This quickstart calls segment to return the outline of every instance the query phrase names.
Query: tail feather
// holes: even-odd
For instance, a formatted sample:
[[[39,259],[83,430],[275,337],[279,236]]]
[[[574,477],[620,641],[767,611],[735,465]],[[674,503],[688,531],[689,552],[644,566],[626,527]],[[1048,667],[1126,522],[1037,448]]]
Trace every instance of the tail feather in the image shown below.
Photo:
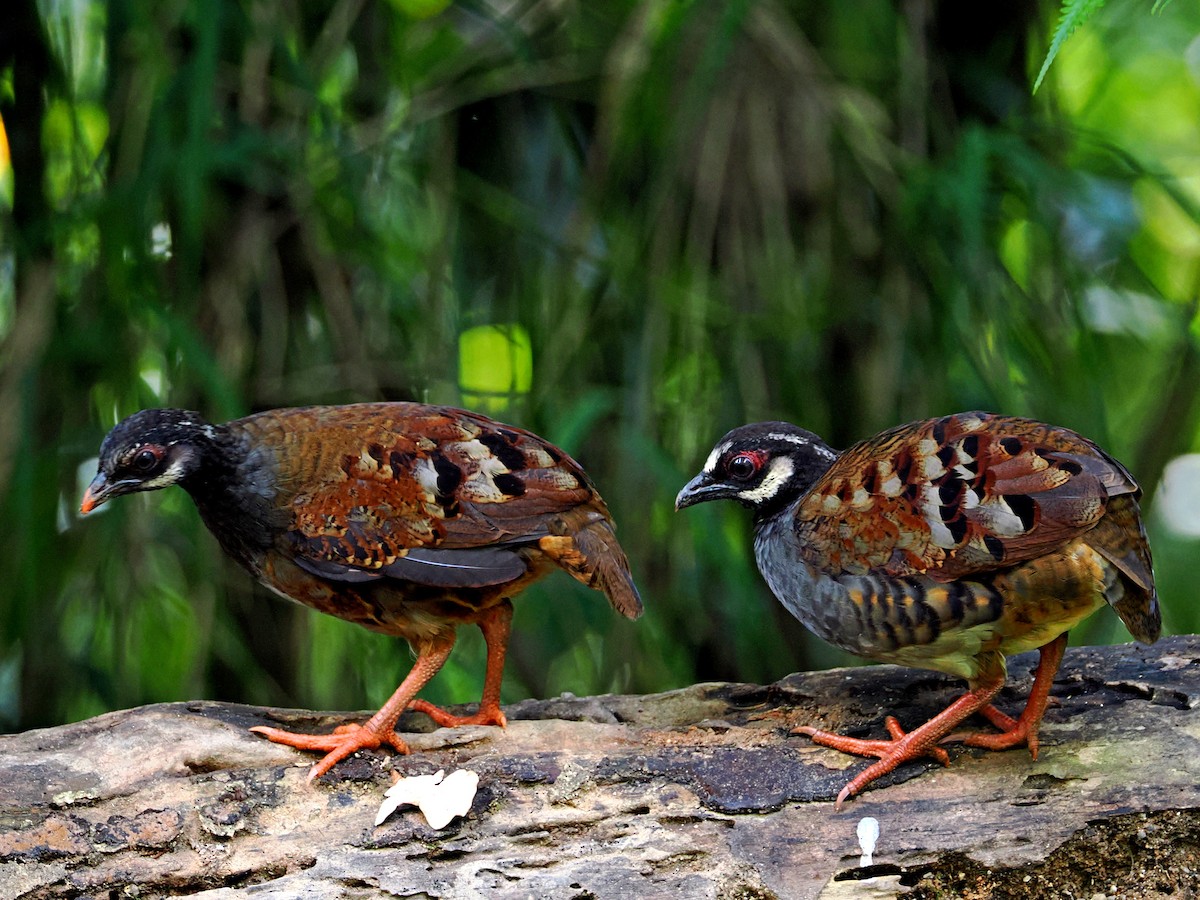
[[[1104,518],[1087,534],[1087,542],[1111,563],[1118,572],[1117,581],[1106,590],[1106,597],[1135,639],[1145,643],[1153,643],[1161,634],[1161,615],[1153,576],[1151,552],[1140,517],[1138,504],[1134,496],[1128,494],[1110,498]]]
[[[561,529],[564,533],[557,533],[542,538],[538,545],[549,557],[583,584],[603,592],[614,609],[627,618],[636,619],[642,615],[644,607],[630,571],[627,557],[617,540],[611,520],[605,516],[593,513],[574,522]]]
[[[611,522],[606,520],[592,524],[574,535],[575,542],[588,565],[581,573],[573,573],[581,581],[604,592],[614,609],[629,619],[636,619],[642,615],[644,608],[640,595],[634,583],[625,553],[617,541]]]

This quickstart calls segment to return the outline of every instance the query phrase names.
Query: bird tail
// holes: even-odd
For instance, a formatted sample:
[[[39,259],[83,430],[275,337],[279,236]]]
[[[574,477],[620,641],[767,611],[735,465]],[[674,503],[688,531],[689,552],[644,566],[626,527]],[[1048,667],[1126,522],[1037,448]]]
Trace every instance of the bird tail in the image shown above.
[[[551,534],[539,540],[539,547],[560,566],[583,584],[603,592],[614,609],[627,618],[636,619],[643,614],[643,604],[631,574],[627,558],[616,537],[613,524],[606,514],[596,510],[589,510],[578,513],[574,510],[554,521]]]
[[[1105,515],[1086,536],[1087,542],[1115,568],[1115,575],[1106,586],[1104,594],[1135,639],[1144,643],[1153,643],[1161,634],[1161,615],[1153,575],[1150,548],[1140,517],[1138,504],[1133,493],[1110,498]]]

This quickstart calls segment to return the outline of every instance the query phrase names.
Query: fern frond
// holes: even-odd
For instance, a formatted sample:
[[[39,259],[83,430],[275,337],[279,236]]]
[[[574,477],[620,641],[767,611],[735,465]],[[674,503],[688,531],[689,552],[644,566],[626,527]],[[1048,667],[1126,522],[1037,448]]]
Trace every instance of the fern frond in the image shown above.
[[[1068,37],[1104,5],[1104,0],[1063,0],[1061,16],[1046,57],[1037,76],[1032,93],[1036,93],[1050,66]],[[1169,0],[1159,0],[1159,2],[1169,2]]]

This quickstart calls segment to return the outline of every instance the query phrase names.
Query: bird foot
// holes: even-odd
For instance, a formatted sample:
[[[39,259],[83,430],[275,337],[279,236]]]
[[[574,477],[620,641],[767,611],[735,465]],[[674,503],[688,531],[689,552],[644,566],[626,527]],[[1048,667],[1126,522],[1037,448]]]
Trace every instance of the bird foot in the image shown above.
[[[996,718],[990,715],[986,716],[992,724],[1001,729],[1001,733],[995,734],[980,732],[957,732],[949,735],[942,739],[940,743],[960,742],[969,746],[992,750],[1005,750],[1027,745],[1033,760],[1037,759],[1039,747],[1037,723],[1032,723],[1024,718],[1017,720],[997,712]]]
[[[848,783],[837,796],[835,807],[840,810],[844,801],[849,797],[858,793],[871,782],[906,762],[929,756],[945,766],[949,765],[949,757],[946,751],[936,744],[936,738],[923,728],[907,734],[894,717],[888,716],[885,720],[885,726],[891,736],[890,740],[858,739],[823,731],[807,726],[795,727],[792,732],[807,735],[816,743],[859,756],[878,757],[879,761],[869,766]]]
[[[1037,759],[1039,746],[1038,729],[1041,716],[1035,722],[1032,715],[1023,714],[1020,719],[1014,719],[989,704],[978,712],[1001,732],[997,734],[978,732],[956,732],[943,738],[940,743],[960,742],[970,746],[991,750],[1005,750],[1027,745],[1033,760]]]
[[[409,704],[409,709],[426,714],[442,727],[456,727],[466,725],[493,725],[506,728],[507,721],[505,716],[497,705],[482,704],[478,712],[470,716],[455,716],[424,700],[416,699]]]
[[[301,734],[266,726],[252,726],[251,731],[263,735],[272,741],[303,750],[325,752],[325,756],[311,767],[308,777],[309,783],[326,773],[337,763],[361,749],[375,749],[386,743],[401,754],[409,754],[409,748],[393,729],[382,732],[352,723],[339,726],[331,733],[323,735]]]

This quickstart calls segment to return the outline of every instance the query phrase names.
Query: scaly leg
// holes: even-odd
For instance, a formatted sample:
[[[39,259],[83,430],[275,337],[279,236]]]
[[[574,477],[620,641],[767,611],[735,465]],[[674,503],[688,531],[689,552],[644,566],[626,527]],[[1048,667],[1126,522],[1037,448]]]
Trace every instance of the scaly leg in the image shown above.
[[[932,756],[944,765],[949,763],[948,756],[943,749],[937,746],[940,740],[963,720],[987,706],[1003,684],[1004,678],[1002,667],[961,697],[940,713],[913,731],[905,733],[894,718],[889,716],[884,722],[893,740],[866,740],[851,738],[803,726],[793,729],[793,733],[802,733],[809,736],[817,743],[857,755],[879,757],[879,761],[869,766],[843,787],[836,800],[836,806],[839,810],[846,799],[858,793],[874,780],[892,771],[903,763],[925,756]]]
[[[978,711],[1003,733],[997,734],[966,732],[949,735],[942,742],[961,741],[971,746],[994,750],[1001,750],[1024,745],[1028,746],[1032,757],[1037,758],[1039,745],[1038,730],[1048,704],[1053,681],[1062,661],[1067,643],[1067,635],[1065,633],[1040,648],[1039,661],[1027,703],[1019,718],[1015,720],[989,705]]]
[[[454,645],[454,636],[452,632],[421,651],[412,669],[383,707],[363,725],[351,724],[339,726],[330,734],[322,735],[300,734],[265,726],[257,726],[249,729],[274,741],[300,749],[324,752],[326,755],[311,767],[308,778],[310,782],[329,771],[335,764],[361,749],[374,749],[386,743],[402,754],[408,754],[409,748],[394,730],[395,723],[414,697],[442,667]]]
[[[511,631],[513,608],[507,599],[485,611],[477,622],[487,645],[487,660],[485,680],[480,705],[476,714],[469,716],[455,716],[422,699],[413,700],[409,708],[427,714],[441,727],[453,727],[473,724],[506,726],[506,719],[499,705],[500,691],[507,648]]]

